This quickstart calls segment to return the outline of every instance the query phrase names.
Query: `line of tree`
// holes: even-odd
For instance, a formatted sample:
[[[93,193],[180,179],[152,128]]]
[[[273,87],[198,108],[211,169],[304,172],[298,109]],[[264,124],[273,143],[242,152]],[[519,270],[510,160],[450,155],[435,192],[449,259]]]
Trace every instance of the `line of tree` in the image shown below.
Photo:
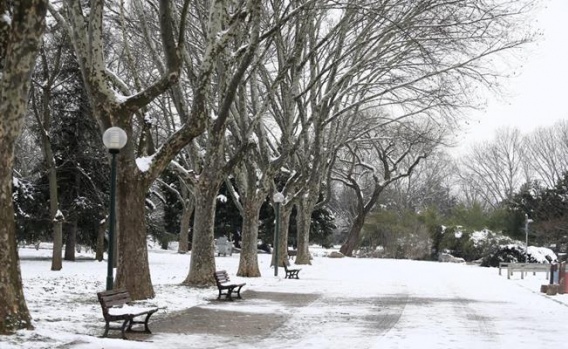
[[[363,221],[387,187],[413,174],[420,162],[429,157],[453,130],[459,108],[474,106],[473,94],[480,88],[491,87],[498,77],[492,60],[532,40],[532,34],[520,29],[530,9],[530,2],[507,1],[496,3],[474,0],[445,1],[439,0],[383,2],[344,0],[331,3],[311,0],[277,1],[243,0],[106,2],[102,1],[28,1],[0,3],[0,56],[2,76],[0,82],[0,159],[0,219],[9,223],[0,228],[0,262],[9,267],[0,271],[2,290],[0,301],[0,334],[32,326],[23,295],[17,254],[11,185],[25,196],[30,183],[43,183],[49,187],[49,211],[42,214],[52,227],[54,246],[53,271],[59,270],[64,221],[73,227],[69,236],[90,235],[78,229],[80,217],[87,215],[100,238],[106,173],[98,170],[103,159],[100,134],[112,125],[125,129],[129,140],[118,156],[117,287],[127,288],[134,300],[154,297],[147,252],[148,218],[165,190],[179,199],[182,211],[180,218],[180,250],[191,244],[190,270],[183,284],[189,286],[212,285],[215,266],[213,248],[216,206],[223,185],[242,218],[240,259],[237,276],[260,277],[257,253],[261,209],[276,191],[285,194],[281,215],[283,233],[277,243],[282,252],[288,247],[290,217],[295,210],[296,226],[297,264],[310,264],[309,245],[314,212],[329,206],[338,184],[356,196],[354,224],[342,249],[348,256],[357,245]],[[28,136],[36,135],[43,161],[29,164],[21,158],[22,171],[14,171],[13,148],[24,124],[28,90],[30,95]],[[48,27],[42,41],[41,29],[46,6],[49,11]],[[33,82],[30,73],[39,51]],[[273,265],[287,261],[285,252]],[[31,140],[20,149],[30,149]],[[76,138],[78,129],[86,134]]]

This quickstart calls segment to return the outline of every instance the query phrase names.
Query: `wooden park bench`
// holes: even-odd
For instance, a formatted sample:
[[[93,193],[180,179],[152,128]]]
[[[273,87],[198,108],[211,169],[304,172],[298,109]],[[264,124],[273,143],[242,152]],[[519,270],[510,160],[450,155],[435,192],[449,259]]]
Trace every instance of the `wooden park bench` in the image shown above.
[[[282,265],[286,273],[285,278],[292,279],[292,278],[297,279],[299,279],[299,275],[298,275],[301,270],[302,269],[289,269],[285,262]]]
[[[146,308],[127,304],[131,302],[131,298],[127,290],[123,289],[117,289],[115,290],[105,291],[97,293],[98,299],[101,305],[104,318],[106,323],[103,338],[108,335],[109,330],[120,330],[123,339],[127,339],[125,333],[126,331],[131,332],[138,332],[151,333],[148,324],[151,315],[161,308],[156,307]],[[144,325],[144,330],[133,330],[132,325]],[[122,325],[113,327],[109,324],[116,321],[122,321]],[[146,315],[144,321],[135,320],[136,317]]]
[[[235,293],[240,300],[242,298],[240,294],[241,289],[246,283],[235,284],[230,281],[228,274],[224,269],[220,271],[215,271],[214,275],[218,290],[219,294],[217,299],[221,299],[221,296],[224,295],[226,300],[233,301],[232,294]]]

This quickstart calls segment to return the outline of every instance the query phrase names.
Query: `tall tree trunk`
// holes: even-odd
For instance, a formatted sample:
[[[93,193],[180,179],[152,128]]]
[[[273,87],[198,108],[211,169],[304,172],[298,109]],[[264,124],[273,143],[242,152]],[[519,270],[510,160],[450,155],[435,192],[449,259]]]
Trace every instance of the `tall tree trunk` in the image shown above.
[[[43,151],[44,155],[44,159],[48,172],[49,192],[50,216],[53,232],[53,244],[51,270],[58,271],[62,269],[63,224],[64,217],[59,209],[58,186],[57,179],[56,166],[50,141],[48,134],[50,116],[45,114],[50,114],[48,103],[44,103],[43,110],[44,115],[41,133]],[[49,101],[48,93],[46,91],[43,97],[44,101]]]
[[[2,133],[3,123],[0,119],[0,149],[7,150],[0,155],[0,223],[0,265],[3,265],[0,269],[0,334],[9,334],[24,328],[33,329],[31,322],[31,317],[24,298],[19,260],[15,235],[15,229],[14,213],[12,201],[12,174],[13,152],[13,141],[15,137],[10,140]]]
[[[190,198],[190,194],[191,195],[185,185],[182,184],[182,194],[184,201],[182,207],[182,214],[180,220],[180,227],[178,247],[178,253],[183,254],[189,252],[189,234],[191,217],[194,210],[193,198]]]
[[[358,246],[360,237],[360,233],[363,227],[366,215],[367,214],[358,214],[355,219],[351,228],[350,228],[346,242],[341,246],[340,251],[343,255],[347,256],[351,256],[354,249]]]
[[[151,281],[148,257],[145,212],[145,199],[147,188],[144,179],[138,174],[138,170],[134,162],[121,161],[122,166],[118,168],[117,193],[116,203],[118,220],[122,223],[115,229],[118,244],[114,250],[118,250],[118,263],[114,288],[126,288],[134,300],[153,298],[155,294]]]
[[[199,183],[196,187],[195,196],[195,209],[192,242],[192,248],[189,273],[183,283],[184,285],[201,287],[214,285],[214,279],[213,275],[216,268],[214,254],[214,224],[216,203],[216,199],[221,180],[211,181],[206,179],[207,173],[203,173]]]
[[[364,224],[366,217],[377,202],[381,193],[388,184],[381,184],[375,183],[374,189],[367,202],[363,202],[363,195],[357,195],[357,214],[354,220],[353,225],[350,230],[345,243],[340,247],[340,252],[346,256],[352,256],[353,249],[359,245],[360,233]],[[389,175],[389,179],[384,183],[389,183],[393,182]]]
[[[295,261],[296,264],[306,264],[311,265],[309,249],[309,236],[311,224],[311,214],[313,209],[313,205],[311,200],[306,198],[301,198],[297,206],[297,255]]]
[[[280,231],[278,244],[279,252],[279,261],[278,265],[280,266],[285,262],[287,266],[290,264],[288,258],[288,238],[290,218],[292,212],[293,204],[286,205],[280,204]],[[271,261],[271,265],[274,266],[275,264],[275,255],[273,255]]]
[[[63,223],[60,211],[56,209],[55,216],[52,216],[53,228],[53,245],[52,256],[51,271],[58,271],[62,269],[62,259],[63,237]]]
[[[0,12],[4,17],[0,22],[0,164],[0,223],[0,291],[0,335],[11,334],[20,329],[33,329],[30,314],[24,297],[16,239],[16,228],[14,218],[14,209],[12,199],[14,144],[21,132],[24,119],[27,97],[30,86],[30,76],[43,32],[46,4],[43,0],[24,0],[16,2],[0,1]]]
[[[65,246],[65,251],[64,260],[75,261],[76,242],[77,238],[78,224],[78,218],[76,212],[72,217],[71,222],[71,226],[68,230]],[[81,180],[79,171],[75,171],[75,195],[77,195]]]
[[[76,219],[73,219],[67,230],[65,242],[65,247],[64,260],[69,261],[75,261],[76,241],[77,226],[78,226]]]
[[[260,277],[261,275],[258,264],[258,253],[257,249],[258,235],[258,226],[260,210],[263,201],[254,200],[255,194],[248,196],[253,198],[244,201],[243,206],[243,216],[241,249],[239,265],[237,275],[245,277]]]

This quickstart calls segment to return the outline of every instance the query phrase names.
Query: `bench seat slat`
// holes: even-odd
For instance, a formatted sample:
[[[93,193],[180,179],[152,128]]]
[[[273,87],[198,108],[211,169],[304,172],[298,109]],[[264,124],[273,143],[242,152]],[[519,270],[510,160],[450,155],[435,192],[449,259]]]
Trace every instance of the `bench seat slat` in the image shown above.
[[[108,311],[109,315],[114,316],[128,315],[137,316],[146,314],[156,309],[156,308],[139,307],[135,306],[126,305],[122,307],[112,307],[108,309]]]

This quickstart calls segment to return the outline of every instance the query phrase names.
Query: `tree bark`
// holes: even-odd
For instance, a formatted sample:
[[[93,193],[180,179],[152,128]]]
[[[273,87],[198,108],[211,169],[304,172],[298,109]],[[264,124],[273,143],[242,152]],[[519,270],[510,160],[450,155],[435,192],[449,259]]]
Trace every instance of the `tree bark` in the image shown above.
[[[279,255],[279,261],[278,265],[281,266],[284,262],[286,265],[290,265],[288,257],[288,245],[289,223],[293,205],[280,204],[280,232],[278,241]],[[273,255],[271,261],[271,265],[274,266],[275,264],[275,255]]]
[[[30,314],[24,297],[16,238],[12,193],[14,153],[14,145],[22,129],[30,84],[30,76],[40,44],[40,39],[43,32],[46,4],[44,0],[22,0],[10,6],[11,2],[4,1],[0,2],[0,67],[0,223],[0,301],[0,335],[11,334],[20,329],[33,329]],[[9,18],[9,14],[14,14]]]
[[[314,205],[309,198],[301,198],[297,206],[297,255],[295,261],[296,264],[300,264],[311,265],[309,249],[309,237],[311,222],[311,214],[313,210]]]
[[[65,245],[65,251],[64,260],[75,261],[75,251],[80,252],[76,248],[77,241],[78,221],[78,217],[76,213],[72,217],[70,222],[71,226],[68,232]],[[75,174],[75,195],[79,195],[77,193],[81,180],[80,172],[76,171]]]
[[[14,212],[12,204],[12,179],[13,147],[14,137],[10,140],[2,132],[4,122],[0,119],[0,147],[3,151],[0,157],[0,221],[3,222],[0,226],[0,264],[3,266],[0,269],[0,334],[10,334],[19,329],[33,329],[31,322],[31,317],[24,298],[19,260],[15,235],[15,231]]]
[[[49,172],[50,211],[50,216],[53,227],[53,244],[51,270],[54,271],[58,271],[62,269],[62,259],[63,237],[63,217],[59,209],[57,178],[55,166],[51,152],[51,144],[47,146],[50,152],[46,152],[46,162],[48,162]],[[47,154],[51,156],[49,158]],[[51,158],[51,161],[47,160]]]
[[[363,227],[366,215],[367,214],[358,214],[355,219],[352,226],[349,231],[347,239],[343,245],[341,246],[340,251],[343,255],[348,256],[352,256],[352,251],[359,245],[360,232]]]
[[[127,288],[132,298],[137,300],[153,298],[155,294],[151,281],[148,257],[145,212],[145,202],[147,187],[134,162],[123,159],[122,164],[117,170],[118,174],[117,185],[118,190],[116,199],[117,217],[120,222],[115,231],[118,245],[115,249],[118,253],[118,260],[114,288]],[[124,155],[119,153],[118,157],[128,156],[128,152]]]
[[[184,202],[182,202],[182,214],[180,220],[180,227],[178,247],[178,253],[183,254],[187,253],[190,249],[189,248],[189,237],[190,223],[191,217],[194,211],[193,198],[188,197],[191,195],[188,190],[184,184],[182,184],[182,195]]]
[[[242,238],[241,245],[241,249],[239,265],[237,275],[245,277],[260,277],[261,275],[258,265],[258,226],[260,210],[263,201],[259,201],[253,194],[251,198],[244,201],[243,208]]]
[[[214,226],[216,199],[221,180],[213,181],[205,180],[206,172],[200,177],[200,181],[196,188],[195,197],[196,202],[194,220],[192,242],[192,248],[189,273],[183,283],[184,285],[201,287],[206,286],[211,286],[215,284],[213,275],[216,268],[214,254]]]
[[[76,238],[78,226],[77,218],[74,218],[67,232],[66,240],[65,245],[65,249],[64,260],[69,261],[76,261],[75,255],[76,247]]]

